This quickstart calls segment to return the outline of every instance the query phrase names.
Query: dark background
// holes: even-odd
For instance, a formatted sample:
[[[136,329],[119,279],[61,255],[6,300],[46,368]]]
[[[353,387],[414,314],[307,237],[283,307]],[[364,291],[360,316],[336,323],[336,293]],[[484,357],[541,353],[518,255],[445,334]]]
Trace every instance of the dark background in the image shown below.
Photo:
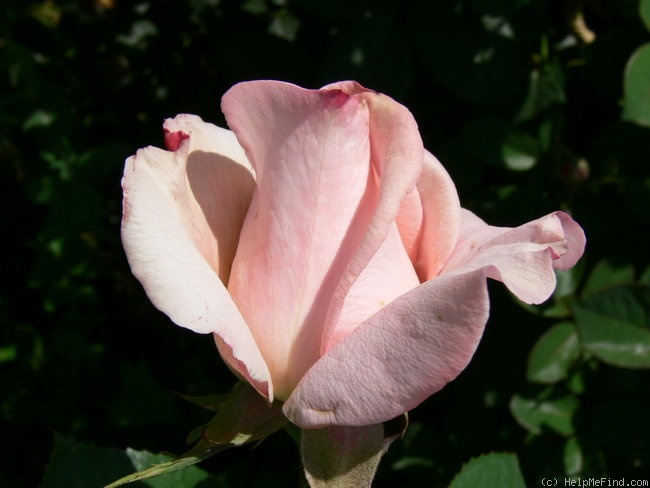
[[[542,476],[607,476],[630,479],[650,479],[649,377],[650,323],[649,303],[650,113],[643,112],[650,90],[650,61],[625,69],[636,49],[650,41],[637,0],[479,0],[340,0],[33,1],[3,0],[0,10],[0,193],[3,221],[2,293],[0,297],[0,486],[39,487],[57,436],[84,445],[183,453],[185,434],[211,417],[171,392],[202,394],[228,391],[235,380],[219,359],[211,338],[183,331],[154,309],[130,272],[118,237],[121,213],[120,180],[124,159],[146,144],[162,145],[161,120],[179,113],[194,113],[223,126],[219,97],[238,80],[273,78],[313,88],[335,81],[352,78],[405,104],[414,113],[427,148],[445,164],[457,184],[462,203],[494,225],[517,225],[558,209],[569,211],[587,232],[587,252],[578,268],[562,276],[558,293],[549,304],[534,309],[518,305],[500,284],[491,284],[492,314],[478,353],[462,376],[413,412],[405,439],[395,442],[380,467],[375,486],[447,486],[462,465],[475,456],[492,451],[516,453],[528,486],[540,486]],[[228,451],[201,465],[225,486],[298,486],[301,475],[295,442],[282,431],[255,447]],[[537,340],[561,321],[560,341],[529,358]],[[540,374],[539,360],[560,369]],[[647,95],[638,100],[634,87]]]

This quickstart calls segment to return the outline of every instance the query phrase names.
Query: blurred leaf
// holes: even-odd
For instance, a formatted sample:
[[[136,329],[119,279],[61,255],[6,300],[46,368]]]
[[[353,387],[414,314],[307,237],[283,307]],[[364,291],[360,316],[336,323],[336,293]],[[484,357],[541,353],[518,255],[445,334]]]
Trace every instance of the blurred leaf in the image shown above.
[[[128,34],[118,34],[116,38],[118,42],[124,45],[142,50],[145,50],[148,46],[149,39],[158,35],[158,30],[155,24],[150,19],[141,19],[136,21],[131,25],[131,29]]]
[[[580,261],[578,265],[568,270],[557,270],[555,271],[557,283],[553,296],[557,298],[562,298],[573,295],[577,289],[584,272],[584,261]]]
[[[582,291],[582,296],[586,297],[594,293],[620,285],[632,283],[634,278],[634,270],[633,266],[628,264],[622,265],[617,265],[606,259],[603,259],[596,264],[588,278]]]
[[[586,387],[585,380],[585,376],[583,372],[578,370],[573,372],[568,378],[566,382],[566,385],[569,390],[575,394],[580,395],[585,392]]]
[[[470,120],[462,129],[462,137],[471,153],[478,159],[484,162],[495,166],[504,167],[510,170],[523,171],[532,168],[536,162],[540,152],[537,140],[528,134],[514,127],[506,121],[500,118],[492,116],[488,117],[481,117]]]
[[[593,354],[602,361],[616,366],[634,368],[650,368],[650,286],[622,286],[591,295],[580,303],[573,306],[581,341],[585,350]]]
[[[646,286],[650,286],[650,266],[648,266],[642,273],[639,279],[639,283],[646,285]]]
[[[268,27],[268,31],[269,33],[287,41],[291,42],[295,40],[301,25],[300,20],[286,9],[282,9],[274,15],[272,20]]]
[[[49,1],[44,1],[37,4],[32,5],[31,10],[32,16],[48,28],[56,28],[59,24],[62,16],[62,12],[55,2]]]
[[[47,127],[53,124],[56,120],[56,114],[52,112],[41,109],[36,109],[25,121],[22,127],[24,131],[28,131],[34,128]]]
[[[639,14],[647,29],[650,30],[650,0],[640,0],[639,5]]]
[[[563,458],[565,474],[568,476],[576,475],[582,472],[584,464],[584,459],[582,450],[579,439],[576,436],[568,438],[564,446]]]
[[[434,466],[433,460],[425,457],[406,456],[399,459],[392,464],[392,470],[398,471],[409,468],[416,467],[430,468]]]
[[[124,451],[97,447],[68,440],[55,434],[55,446],[49,463],[47,467],[41,488],[101,488],[111,481],[135,469],[139,470],[172,459],[168,456],[130,449]],[[196,467],[190,468],[163,476],[154,480],[149,480],[138,486],[146,486],[154,488],[197,488],[205,486],[226,487],[219,480],[206,472]]]
[[[9,345],[0,347],[0,363],[10,362],[15,360],[17,356],[17,348],[15,344],[11,344]]]
[[[536,163],[539,156],[539,146],[537,140],[526,133],[518,131],[511,130],[507,135],[501,150],[502,152],[502,159],[506,167],[511,170],[518,171],[525,171],[531,169]]]
[[[490,488],[497,487],[520,488],[525,488],[526,485],[522,475],[516,454],[498,453],[489,453],[473,459],[463,466],[461,470],[455,477],[448,488]]]
[[[516,122],[523,122],[532,119],[547,108],[555,104],[563,103],[567,100],[564,88],[565,81],[562,69],[558,63],[549,63],[540,69],[536,69],[531,72],[529,76],[528,88],[525,99],[515,119]]]
[[[254,15],[259,15],[267,13],[269,9],[266,0],[246,0],[242,6],[242,10]]]
[[[546,399],[526,398],[517,394],[513,396],[510,405],[510,409],[517,422],[523,427],[535,434],[541,434],[543,426],[545,426],[562,435],[566,436],[571,435],[574,431],[573,416],[579,405],[578,399],[572,395],[567,395],[555,398]]]
[[[580,346],[577,332],[573,323],[567,322],[562,322],[555,325],[541,336],[534,346],[529,355],[526,376],[529,381],[541,383],[554,383],[566,378],[570,367],[580,353]]]
[[[623,120],[633,122],[646,127],[650,127],[650,43],[646,43],[637,49],[631,56],[625,68],[624,79]]]

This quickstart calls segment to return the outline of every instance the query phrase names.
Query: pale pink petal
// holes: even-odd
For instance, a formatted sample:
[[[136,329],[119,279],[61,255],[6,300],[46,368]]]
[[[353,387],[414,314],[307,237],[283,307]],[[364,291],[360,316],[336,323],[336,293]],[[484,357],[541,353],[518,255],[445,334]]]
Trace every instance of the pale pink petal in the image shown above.
[[[412,262],[416,262],[421,235],[423,215],[422,202],[417,187],[407,194],[400,206],[399,212],[396,221],[402,241],[409,257]]]
[[[496,227],[490,226],[469,211],[464,210],[461,231],[458,243],[443,272],[485,268],[489,277],[503,282],[511,292],[524,302],[538,304],[549,298],[555,288],[556,282],[554,269],[567,269],[573,266],[583,253],[585,245],[585,237],[581,228],[564,212],[556,212],[516,228]]]
[[[388,420],[412,409],[453,379],[466,367],[474,353],[482,335],[488,316],[489,305],[484,270],[479,269],[457,274],[444,275],[419,286],[389,304],[356,329],[318,361],[307,373],[284,406],[283,411],[291,421],[304,429],[334,425],[368,425]]]
[[[395,224],[390,229],[387,238],[356,280],[345,299],[344,305],[334,332],[329,339],[329,343],[325,344],[326,351],[342,340],[353,330],[375,313],[398,297],[420,284],[418,278],[407,254]]]
[[[417,190],[421,198],[423,215],[422,226],[416,254],[413,262],[421,281],[426,281],[437,276],[451,254],[456,244],[460,230],[461,222],[461,208],[455,186],[449,175],[442,165],[428,150],[425,154],[423,171],[417,183]]]
[[[169,183],[176,186],[172,190],[179,198],[179,204],[184,205],[189,227],[196,245],[209,263],[218,273],[224,283],[228,282],[231,266],[237,247],[240,230],[249,207],[255,186],[254,173],[241,147],[232,132],[204,122],[196,115],[183,114],[165,121],[164,125],[166,145],[171,149],[177,148],[178,171],[177,175],[178,181]],[[183,166],[187,176],[183,182]]]
[[[196,116],[182,116],[164,123],[169,134],[180,133],[187,135],[176,137],[178,151],[171,152],[152,147],[139,150],[137,154],[127,159],[122,183],[124,193],[122,231],[122,240],[132,271],[142,284],[154,305],[170,317],[177,324],[197,332],[218,334],[232,350],[241,375],[245,377],[264,395],[271,396],[268,370],[248,328],[222,282],[227,278],[234,250],[237,244],[237,235],[254,186],[254,178],[247,166],[247,162],[232,133],[204,123]]]
[[[349,93],[357,94],[368,105],[370,112],[371,177],[362,208],[364,218],[359,220],[359,228],[364,230],[353,257],[339,282],[330,307],[323,336],[323,353],[339,321],[339,316],[347,295],[357,278],[385,240],[390,227],[396,219],[402,202],[413,189],[422,171],[424,151],[417,125],[411,113],[403,106],[387,96],[370,91],[353,82],[341,82],[327,87],[338,87]]]
[[[370,152],[368,130],[368,105],[358,97],[349,96],[339,90],[325,91],[307,90],[282,82],[263,81],[237,84],[223,96],[222,107],[229,125],[234,130],[256,171],[258,185],[244,225],[229,284],[229,290],[250,327],[269,366],[278,398],[285,399],[304,373],[320,356],[322,329],[333,292],[357,245],[364,225],[357,225],[358,218],[364,218],[366,188],[368,184]]]

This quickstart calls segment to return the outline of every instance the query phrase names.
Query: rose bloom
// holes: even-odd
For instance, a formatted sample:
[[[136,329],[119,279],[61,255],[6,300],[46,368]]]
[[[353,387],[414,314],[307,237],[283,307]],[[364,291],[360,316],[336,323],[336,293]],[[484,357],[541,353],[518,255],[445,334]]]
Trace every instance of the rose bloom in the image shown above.
[[[339,82],[314,91],[274,80],[238,83],[224,95],[221,106],[231,131],[204,122],[196,115],[180,115],[164,122],[166,150],[148,146],[126,160],[123,181],[124,193],[122,239],[132,270],[153,303],[177,324],[200,333],[213,333],[220,354],[231,369],[270,401],[281,400],[286,417],[301,427],[356,426],[380,423],[409,411],[458,375],[467,366],[479,342],[489,315],[487,277],[503,282],[512,293],[526,303],[541,303],[551,295],[556,285],[554,270],[571,268],[584,252],[585,238],[581,229],[566,213],[556,212],[516,228],[492,227],[460,206],[455,186],[442,165],[425,149],[412,114],[395,100],[351,82]]]

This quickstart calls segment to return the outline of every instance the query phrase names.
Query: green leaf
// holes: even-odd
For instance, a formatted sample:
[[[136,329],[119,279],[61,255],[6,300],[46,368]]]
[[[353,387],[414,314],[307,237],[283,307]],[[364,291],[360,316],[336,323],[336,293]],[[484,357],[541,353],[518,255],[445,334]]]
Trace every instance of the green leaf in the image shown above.
[[[182,470],[231,447],[239,446],[251,442],[259,441],[281,428],[288,422],[282,413],[281,404],[268,405],[265,399],[247,383],[242,381],[236,384],[233,390],[225,401],[220,406],[216,415],[200,432],[196,431],[190,434],[190,438],[200,438],[198,444],[188,452],[179,457],[167,462],[149,467],[140,471],[124,477],[110,484],[105,488],[114,488],[125,484],[150,478]]]
[[[134,466],[137,472],[123,477],[105,486],[105,488],[113,488],[138,481],[148,480],[147,483],[151,486],[159,486],[153,483],[158,480],[150,480],[150,478],[160,477],[164,476],[166,478],[173,474],[182,476],[186,468],[197,469],[193,465],[221,451],[221,449],[214,447],[206,447],[200,446],[178,458],[160,457],[156,460],[137,456]],[[162,487],[169,488],[177,486],[194,486],[193,484],[187,485],[180,484],[176,482],[178,484],[164,485],[160,485]],[[147,459],[147,462],[142,462]]]
[[[36,109],[25,121],[22,127],[24,132],[36,128],[49,127],[56,121],[57,115],[54,113],[40,109]]]
[[[584,372],[580,370],[573,372],[568,378],[566,382],[566,387],[572,392],[578,395],[580,395],[584,393],[586,389],[586,382]]]
[[[640,0],[639,5],[639,13],[642,20],[648,30],[650,30],[650,0]]]
[[[291,42],[295,40],[301,25],[301,21],[287,10],[283,9],[275,14],[267,30],[269,33],[287,41]]]
[[[526,374],[528,381],[542,383],[554,383],[567,377],[569,369],[580,353],[580,346],[577,332],[573,323],[567,322],[562,322],[555,325],[539,338],[529,355]]]
[[[46,470],[41,488],[98,488],[123,475],[134,470],[143,469],[153,464],[169,461],[172,457],[164,455],[130,449],[122,450],[97,447],[68,440],[59,435],[55,435],[54,450]],[[199,483],[207,483],[211,486],[220,487],[224,486],[215,477],[196,467],[192,467],[181,472],[170,473],[155,480],[148,480],[144,485],[155,488],[185,488],[198,487]]]
[[[490,488],[497,487],[520,488],[525,488],[526,485],[520,469],[518,459],[516,454],[503,453],[489,453],[473,459],[463,466],[461,470],[455,477],[448,488]]]
[[[557,270],[555,271],[557,283],[556,288],[553,294],[554,298],[563,298],[574,294],[577,289],[584,271],[584,267],[581,260],[580,264],[568,270]]]
[[[488,117],[479,117],[471,120],[462,128],[462,137],[472,155],[482,162],[516,171],[526,171],[534,166],[540,153],[540,149],[537,140],[528,134],[516,128],[506,121],[498,117],[490,116]]]
[[[514,395],[510,403],[510,409],[517,422],[526,429],[535,434],[541,434],[543,426],[545,426],[562,435],[566,436],[570,435],[574,432],[573,417],[579,405],[577,398],[572,395],[565,395],[560,397],[547,399],[539,398],[526,398],[518,394]]]
[[[632,283],[634,279],[634,270],[633,266],[628,264],[622,265],[617,265],[605,259],[600,261],[596,264],[588,278],[582,291],[582,296],[585,297],[594,293],[621,285]]]
[[[576,475],[582,472],[584,465],[584,458],[582,448],[579,440],[576,436],[568,438],[564,447],[563,458],[564,468],[566,476],[571,476]]]
[[[650,368],[650,287],[629,285],[615,288],[591,295],[580,303],[573,306],[577,326],[584,349],[606,363],[621,367],[636,368]]]
[[[531,71],[529,79],[527,95],[515,119],[516,122],[524,122],[533,118],[552,105],[566,102],[566,97],[564,89],[565,79],[561,68],[558,63],[553,63],[545,66],[540,70],[535,70]]]
[[[650,43],[646,43],[635,50],[629,59],[625,69],[624,78],[623,120],[633,122],[645,127],[650,127]]]
[[[639,283],[648,286],[650,286],[650,266],[644,270],[639,278]]]
[[[503,163],[509,169],[515,171],[526,171],[532,168],[536,163],[540,153],[538,141],[528,134],[520,131],[511,130],[506,136],[506,138],[501,149]]]

